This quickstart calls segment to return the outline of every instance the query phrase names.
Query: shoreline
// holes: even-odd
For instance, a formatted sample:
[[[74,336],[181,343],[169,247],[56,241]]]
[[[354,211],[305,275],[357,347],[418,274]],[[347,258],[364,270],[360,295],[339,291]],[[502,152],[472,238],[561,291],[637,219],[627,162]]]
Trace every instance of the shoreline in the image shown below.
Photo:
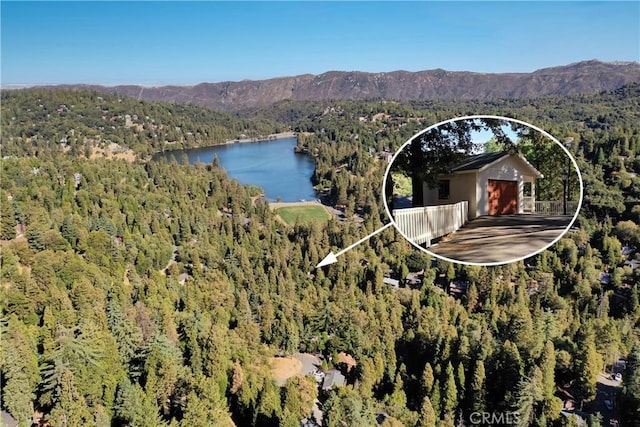
[[[268,142],[282,139],[293,138],[297,138],[297,132],[291,131],[270,134],[265,137],[261,136],[259,137],[239,139],[227,140],[226,141],[209,145],[198,145],[190,147],[184,147],[177,144],[173,144],[169,147],[165,146],[163,150],[154,152],[150,156],[151,159],[157,155],[176,151],[215,147],[220,146],[237,144],[250,143]],[[175,148],[172,146],[175,145]]]
[[[243,143],[263,142],[267,142],[275,140],[291,138],[297,138],[296,132],[291,131],[270,134],[265,137],[261,136],[259,137],[228,140],[222,143],[215,145],[229,145]]]

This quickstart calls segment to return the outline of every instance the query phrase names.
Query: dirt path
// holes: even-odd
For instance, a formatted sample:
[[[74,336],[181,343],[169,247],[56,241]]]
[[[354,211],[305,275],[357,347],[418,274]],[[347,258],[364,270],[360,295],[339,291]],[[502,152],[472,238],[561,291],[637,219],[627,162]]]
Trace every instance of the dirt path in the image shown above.
[[[165,275],[166,275],[166,271],[172,264],[176,262],[177,253],[178,247],[174,245],[172,247],[172,255],[170,259],[164,268],[160,270],[161,273]]]

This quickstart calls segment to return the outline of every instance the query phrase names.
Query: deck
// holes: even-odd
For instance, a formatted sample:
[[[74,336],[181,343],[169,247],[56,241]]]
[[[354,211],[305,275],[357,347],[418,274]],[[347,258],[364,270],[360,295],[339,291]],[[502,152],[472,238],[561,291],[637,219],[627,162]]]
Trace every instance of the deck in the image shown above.
[[[565,231],[571,222],[573,215],[547,215],[536,213],[526,214],[495,216],[482,216],[470,221],[456,232],[449,235],[436,244],[432,244],[426,251],[456,261],[478,263],[503,263],[529,256],[550,244]]]

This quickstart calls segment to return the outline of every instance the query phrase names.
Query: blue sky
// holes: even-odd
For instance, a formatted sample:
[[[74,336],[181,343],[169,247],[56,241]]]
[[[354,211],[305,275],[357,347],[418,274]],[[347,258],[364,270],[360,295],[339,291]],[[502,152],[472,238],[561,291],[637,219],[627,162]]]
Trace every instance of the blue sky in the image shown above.
[[[317,74],[332,70],[380,72],[398,70],[414,71],[437,68],[485,72],[529,72],[541,68],[592,59],[607,61],[640,61],[640,2],[392,2],[277,2],[67,2],[16,2],[2,0],[1,5],[1,85],[77,83],[120,84],[189,84],[249,79],[253,80],[310,73]]]

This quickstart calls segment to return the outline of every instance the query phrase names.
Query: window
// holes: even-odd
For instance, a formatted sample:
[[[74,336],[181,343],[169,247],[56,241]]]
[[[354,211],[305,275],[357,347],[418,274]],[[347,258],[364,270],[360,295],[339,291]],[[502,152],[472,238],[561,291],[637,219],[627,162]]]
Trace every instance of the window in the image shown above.
[[[438,199],[442,200],[446,200],[450,199],[450,181],[448,180],[439,180],[438,183]]]

